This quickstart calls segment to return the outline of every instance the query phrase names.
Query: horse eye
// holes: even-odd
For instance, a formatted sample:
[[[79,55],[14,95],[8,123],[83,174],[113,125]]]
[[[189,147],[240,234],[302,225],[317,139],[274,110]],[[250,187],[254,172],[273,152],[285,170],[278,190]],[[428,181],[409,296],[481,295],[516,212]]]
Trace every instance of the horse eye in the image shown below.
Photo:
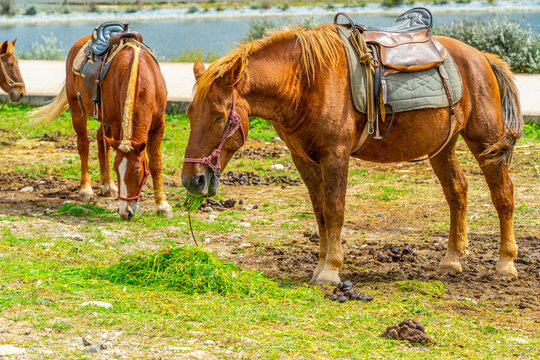
[[[221,118],[216,118],[218,119],[214,120],[214,124],[215,123],[221,122],[224,118],[225,117],[219,117]]]

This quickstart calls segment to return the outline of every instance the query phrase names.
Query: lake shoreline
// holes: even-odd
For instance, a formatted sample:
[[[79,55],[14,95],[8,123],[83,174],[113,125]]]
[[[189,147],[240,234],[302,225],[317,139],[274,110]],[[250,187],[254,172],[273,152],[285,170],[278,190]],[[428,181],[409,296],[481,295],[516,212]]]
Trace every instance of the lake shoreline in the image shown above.
[[[404,5],[391,8],[386,8],[379,4],[368,4],[363,7],[349,7],[336,5],[333,9],[317,6],[307,6],[291,7],[285,11],[276,7],[265,10],[245,8],[217,10],[211,9],[207,11],[201,10],[194,13],[188,13],[188,9],[167,9],[145,10],[134,12],[104,12],[100,13],[90,12],[52,13],[39,13],[33,16],[17,15],[12,17],[0,16],[0,24],[6,26],[27,25],[54,23],[93,22],[118,21],[122,22],[143,21],[178,20],[205,20],[235,18],[266,18],[313,17],[330,16],[340,11],[344,11],[353,16],[366,15],[398,16],[410,8],[422,6],[428,8],[433,14],[459,14],[490,13],[497,14],[515,12],[540,12],[540,0],[515,3],[511,2],[498,2],[492,5],[488,5],[484,2],[474,1],[468,4],[451,3],[443,5],[436,5],[424,3],[419,3],[412,5]]]

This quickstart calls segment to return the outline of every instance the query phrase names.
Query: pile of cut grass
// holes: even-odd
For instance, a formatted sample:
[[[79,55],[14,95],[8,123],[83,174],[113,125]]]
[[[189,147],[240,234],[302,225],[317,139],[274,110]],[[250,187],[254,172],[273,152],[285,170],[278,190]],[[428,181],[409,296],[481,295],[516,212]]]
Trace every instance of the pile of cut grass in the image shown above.
[[[108,280],[114,283],[122,285],[130,285],[178,291],[190,295],[195,294],[216,293],[222,295],[255,298],[259,297],[282,298],[291,292],[279,287],[277,283],[254,271],[243,270],[233,263],[219,259],[216,255],[198,247],[185,245],[180,247],[169,248],[147,255],[132,256],[124,258],[118,263],[105,268],[93,269],[95,277]]]

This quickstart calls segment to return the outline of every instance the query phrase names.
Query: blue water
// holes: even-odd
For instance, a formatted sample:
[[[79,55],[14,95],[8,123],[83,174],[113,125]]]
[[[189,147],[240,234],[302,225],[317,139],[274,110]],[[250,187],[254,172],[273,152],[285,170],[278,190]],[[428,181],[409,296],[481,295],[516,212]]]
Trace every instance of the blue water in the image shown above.
[[[244,18],[227,18],[225,19],[186,20],[154,21],[143,21],[131,22],[130,27],[142,33],[146,44],[153,49],[157,55],[169,58],[178,55],[181,51],[200,48],[206,52],[210,50],[218,51],[220,55],[224,55],[234,46],[235,42],[242,40],[246,35],[252,20]],[[52,34],[61,42],[66,49],[81,37],[88,35],[97,24],[86,22],[69,23],[5,26],[0,25],[0,40],[11,40],[18,37],[17,48],[29,49],[34,42],[43,42],[41,36]],[[434,14],[434,25],[446,24],[456,20],[479,18],[483,20],[489,20],[501,15],[485,14]],[[540,11],[531,13],[508,13],[508,18],[531,26],[533,30],[540,33]],[[355,19],[358,23],[387,25],[393,22],[395,16],[371,16],[362,17],[356,16]],[[300,18],[276,18],[271,20],[277,24],[285,24],[302,23]],[[331,22],[333,17],[322,17],[315,19],[321,22]]]

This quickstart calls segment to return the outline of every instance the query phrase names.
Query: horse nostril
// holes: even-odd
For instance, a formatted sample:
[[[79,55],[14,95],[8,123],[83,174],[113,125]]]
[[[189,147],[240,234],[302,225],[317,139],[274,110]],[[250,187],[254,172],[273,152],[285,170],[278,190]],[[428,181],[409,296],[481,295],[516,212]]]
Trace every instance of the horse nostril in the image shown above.
[[[22,99],[24,97],[24,93],[22,92],[20,92],[19,97],[19,99]]]
[[[128,215],[128,219],[129,221],[132,217],[133,219],[134,214],[134,210],[133,210],[129,208],[127,210]]]
[[[202,192],[206,186],[206,178],[204,174],[203,174],[194,178],[194,184],[197,189]]]

